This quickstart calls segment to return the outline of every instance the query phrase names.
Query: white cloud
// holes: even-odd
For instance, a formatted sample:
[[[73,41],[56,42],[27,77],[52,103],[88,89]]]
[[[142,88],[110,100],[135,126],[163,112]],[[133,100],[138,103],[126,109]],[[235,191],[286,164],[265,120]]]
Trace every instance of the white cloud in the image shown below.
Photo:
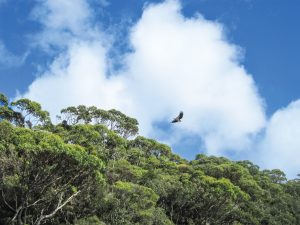
[[[25,96],[35,99],[45,104],[46,108],[52,112],[57,112],[57,108],[65,105],[88,104],[94,104],[100,107],[112,107],[117,108],[136,117],[140,121],[142,134],[149,134],[153,132],[152,123],[156,121],[170,118],[181,109],[185,111],[186,117],[178,129],[184,132],[193,132],[201,136],[209,153],[221,154],[223,150],[229,148],[239,150],[246,148],[250,142],[249,138],[261,129],[265,122],[263,106],[252,78],[238,62],[240,54],[239,48],[227,42],[220,24],[206,20],[200,16],[188,19],[181,14],[179,1],[170,1],[160,4],[147,6],[141,19],[132,29],[130,37],[133,52],[125,56],[124,60],[127,70],[109,78],[106,75],[104,40],[98,31],[98,42],[96,42],[97,36],[93,35],[87,37],[79,35],[83,30],[87,34],[95,34],[89,19],[93,17],[87,3],[82,0],[70,4],[59,5],[57,1],[43,1],[40,7],[44,7],[45,17],[41,13],[37,16],[47,29],[54,30],[54,35],[61,35],[67,29],[71,31],[68,50],[55,60],[49,70],[34,82]],[[46,37],[51,38],[50,32]]]
[[[300,173],[300,130],[300,100],[291,103],[285,108],[278,110],[271,118],[266,128],[266,132],[265,137],[262,142],[259,146],[259,156],[257,160],[259,164],[264,166],[264,168],[272,169],[277,168],[284,170],[289,178],[297,177],[295,176]]]
[[[83,104],[88,105],[99,105],[104,108],[108,109],[114,107],[121,107],[119,99],[117,102],[122,93],[123,84],[118,81],[114,78],[106,78],[105,73],[106,69],[105,60],[105,50],[100,43],[93,42],[74,43],[70,48],[67,53],[63,53],[56,58],[47,72],[33,82],[29,87],[29,91],[24,95],[30,99],[34,99],[42,103],[54,116],[58,114],[59,110],[66,106]]]
[[[134,52],[126,57],[126,62],[129,68],[125,75],[128,79],[128,84],[131,95],[139,109],[134,111],[145,129],[151,130],[151,122],[171,117],[181,109],[185,111],[184,122],[180,126],[184,132],[188,131],[199,134],[203,139],[209,152],[219,154],[222,150],[230,148],[237,149],[245,149],[250,142],[249,138],[263,127],[265,121],[263,105],[252,78],[238,62],[240,54],[239,48],[229,43],[224,36],[224,33],[220,24],[206,20],[200,16],[190,19],[184,18],[180,12],[180,4],[176,1],[168,1],[163,4],[148,6],[139,22],[132,30],[131,37],[131,42]]]
[[[47,51],[53,47],[68,47],[69,44],[76,39],[77,40],[84,40],[88,41],[92,40],[96,38],[100,38],[101,33],[98,30],[96,26],[92,23],[93,19],[93,10],[89,6],[88,2],[85,0],[59,1],[61,0],[37,0],[37,5],[33,10],[31,14],[32,19],[36,20],[43,25],[43,31],[37,34],[32,37],[33,41],[32,45],[41,47]]]
[[[177,124],[167,131],[171,133],[160,133],[166,142],[173,144],[187,134],[195,135],[201,137],[208,154],[226,155],[228,150],[242,154],[251,147],[255,146],[255,136],[265,128],[266,122],[263,101],[258,92],[252,77],[241,64],[241,49],[227,40],[221,24],[207,20],[199,14],[192,18],[187,18],[182,15],[179,1],[171,0],[158,4],[146,6],[140,20],[131,28],[129,38],[132,51],[120,57],[125,69],[115,72],[111,75],[107,76],[108,61],[114,60],[107,57],[111,39],[105,34],[95,27],[93,11],[89,8],[88,1],[80,0],[60,5],[61,1],[41,1],[37,9],[43,9],[39,13],[35,12],[35,16],[44,26],[43,32],[36,36],[36,42],[47,50],[50,45],[64,47],[46,71],[38,76],[23,96],[38,101],[55,116],[61,108],[72,105],[95,105],[101,108],[116,108],[139,120],[142,135],[150,136],[158,133],[153,126],[154,122],[167,121],[166,125],[181,109],[185,114],[183,123]],[[281,136],[277,138],[280,127],[287,126],[289,122],[281,111],[273,116],[267,128],[266,138],[260,148],[264,159],[260,162],[267,165],[267,161],[277,157],[267,151],[268,146],[278,145],[273,140],[281,141]],[[292,156],[300,143],[282,136],[282,145],[293,146],[290,151]],[[276,117],[280,117],[280,124],[274,122]],[[284,112],[290,116],[290,106]],[[280,151],[281,147],[274,146],[274,151]],[[283,169],[289,165],[281,163]],[[298,129],[296,123],[292,130]],[[295,163],[291,171],[297,167]],[[276,164],[269,165],[277,168]]]
[[[66,1],[50,0],[40,0],[32,12],[32,17],[44,26],[41,32],[33,36],[34,45],[40,47],[47,52],[53,54],[52,47],[59,47],[60,52],[55,58],[49,67],[43,70],[42,74],[38,74],[37,78],[29,87],[27,92],[23,96],[37,101],[42,103],[46,109],[50,112],[53,118],[57,115],[62,108],[72,105],[77,105],[81,104],[90,105],[96,105],[107,109],[115,107],[122,108],[123,103],[117,101],[122,94],[123,85],[117,78],[113,77],[108,78],[106,75],[107,67],[107,49],[110,42],[108,36],[100,32],[96,25],[92,23],[93,19],[93,13],[87,1],[83,0]],[[101,5],[104,2],[100,1]]]

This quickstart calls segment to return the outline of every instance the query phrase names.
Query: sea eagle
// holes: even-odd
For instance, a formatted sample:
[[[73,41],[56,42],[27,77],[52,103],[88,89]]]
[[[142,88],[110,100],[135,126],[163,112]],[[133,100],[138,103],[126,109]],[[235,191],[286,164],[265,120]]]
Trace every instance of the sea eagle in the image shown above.
[[[171,123],[181,122],[181,120],[183,116],[183,112],[181,111],[178,116],[171,121]]]

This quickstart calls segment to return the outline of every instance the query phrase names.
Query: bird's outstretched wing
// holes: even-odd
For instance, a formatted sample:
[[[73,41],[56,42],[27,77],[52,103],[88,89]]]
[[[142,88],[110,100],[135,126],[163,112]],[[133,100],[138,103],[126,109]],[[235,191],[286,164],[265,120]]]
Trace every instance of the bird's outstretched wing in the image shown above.
[[[183,117],[183,112],[181,111],[178,116],[171,121],[171,123],[181,122],[181,120]]]
[[[178,116],[179,120],[183,118],[183,112],[182,110]]]

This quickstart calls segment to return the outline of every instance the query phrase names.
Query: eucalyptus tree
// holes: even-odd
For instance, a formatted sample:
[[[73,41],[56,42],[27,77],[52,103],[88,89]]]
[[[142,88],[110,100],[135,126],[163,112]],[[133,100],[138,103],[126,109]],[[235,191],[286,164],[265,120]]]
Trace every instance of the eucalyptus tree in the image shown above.
[[[27,224],[38,225],[48,221],[55,221],[58,216],[67,217],[69,211],[79,211],[76,207],[81,205],[83,201],[87,207],[92,199],[91,195],[96,189],[101,188],[101,184],[103,180],[102,173],[103,164],[100,159],[90,154],[83,148],[77,145],[65,144],[62,139],[57,136],[47,132],[14,127],[6,122],[0,122],[0,133],[6,133],[0,144],[0,193],[1,191],[0,206],[1,218],[8,224]]]
[[[50,123],[51,123],[49,112],[42,110],[42,108],[40,104],[34,101],[29,100],[29,99],[24,98],[18,100],[11,103],[12,106],[17,108],[21,113],[23,116],[26,125],[30,128],[31,128],[38,125],[46,125]]]

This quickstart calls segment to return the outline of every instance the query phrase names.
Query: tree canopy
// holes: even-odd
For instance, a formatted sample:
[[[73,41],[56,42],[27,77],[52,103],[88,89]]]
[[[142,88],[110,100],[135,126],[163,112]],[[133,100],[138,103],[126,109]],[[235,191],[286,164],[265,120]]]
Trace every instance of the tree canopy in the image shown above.
[[[99,109],[93,106],[71,106],[61,110],[60,120],[59,124],[52,124],[49,114],[39,103],[24,98],[11,103],[5,95],[0,95],[0,224],[23,225],[27,224],[34,225],[47,224],[102,225],[106,224],[119,225],[143,224],[148,225],[177,225],[262,224],[278,225],[282,224],[300,224],[300,179],[288,180],[283,171],[275,168],[271,170],[263,170],[249,161],[232,161],[223,157],[208,156],[204,154],[197,155],[194,160],[188,161],[173,153],[169,146],[138,135],[138,121],[114,109],[108,110]]]

